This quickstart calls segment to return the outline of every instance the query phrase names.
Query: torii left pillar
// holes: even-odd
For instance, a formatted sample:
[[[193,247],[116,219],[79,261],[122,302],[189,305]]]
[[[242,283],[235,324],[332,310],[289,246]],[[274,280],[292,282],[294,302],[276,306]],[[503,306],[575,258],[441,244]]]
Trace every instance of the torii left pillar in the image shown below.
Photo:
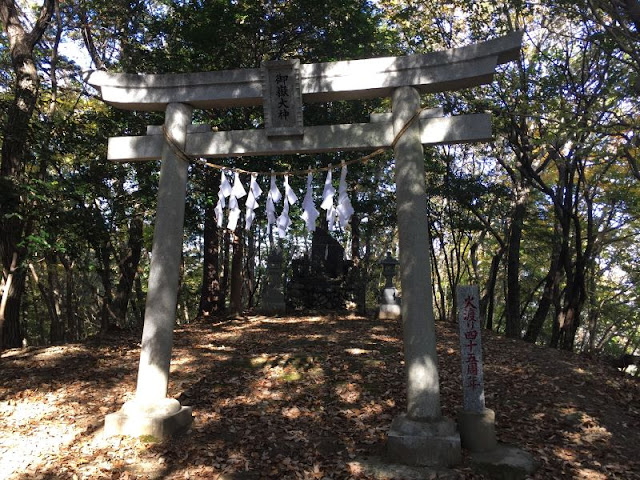
[[[175,152],[176,147],[184,150],[187,134],[187,127],[191,124],[193,107],[179,103],[171,103],[166,106],[164,128],[173,145],[165,138],[163,147],[158,192],[157,211],[155,225],[140,360],[135,398],[124,404],[120,411],[109,415],[105,418],[105,435],[150,435],[159,439],[165,438],[188,429],[192,421],[192,407],[181,406],[177,399],[167,398],[169,374],[175,322],[181,258],[188,167],[188,163]]]

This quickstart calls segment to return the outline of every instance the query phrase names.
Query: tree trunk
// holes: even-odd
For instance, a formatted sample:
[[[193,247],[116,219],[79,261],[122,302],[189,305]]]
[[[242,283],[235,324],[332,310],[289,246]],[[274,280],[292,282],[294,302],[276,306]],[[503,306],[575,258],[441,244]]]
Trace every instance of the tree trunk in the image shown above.
[[[571,285],[567,288],[566,297],[566,303],[563,309],[564,321],[562,325],[560,338],[561,340],[561,348],[569,351],[573,350],[576,334],[581,322],[581,314],[585,299],[586,283],[584,268],[579,262],[576,268],[576,273]]]
[[[103,296],[99,299],[100,309],[100,331],[105,332],[107,331],[111,322],[111,313],[110,309],[112,301],[112,282],[110,264],[110,258],[108,245],[102,245],[95,251],[101,264],[98,270],[100,276],[103,284],[104,292]]]
[[[243,272],[243,256],[244,246],[243,231],[239,225],[233,237],[233,250],[231,270],[231,280],[230,303],[231,315],[237,316],[241,314],[243,309],[242,300]]]
[[[26,272],[21,268],[16,268],[10,272],[5,282],[0,310],[0,345],[2,349],[7,348],[15,348],[21,346],[23,337],[20,316],[21,301],[26,279]]]
[[[435,235],[430,235],[431,242],[431,246],[430,250],[432,270],[433,271],[432,292],[434,300],[434,305],[438,313],[438,321],[445,321],[447,313],[446,312],[446,295],[443,286],[443,282],[438,264],[438,259],[435,253],[435,249],[433,243],[435,240]]]
[[[351,256],[353,264],[353,270],[350,276],[353,281],[353,289],[357,312],[363,315],[366,313],[365,297],[363,290],[363,274],[360,253],[360,229],[361,221],[359,213],[354,213],[350,220],[351,226],[352,239],[351,246]]]
[[[509,234],[507,257],[507,288],[506,303],[505,307],[506,311],[506,324],[505,333],[508,338],[520,338],[521,334],[520,303],[520,281],[519,277],[521,240],[522,236],[523,224],[526,213],[526,203],[527,195],[525,191],[520,191],[516,193],[516,204],[511,222],[511,226]]]
[[[58,344],[62,339],[60,333],[60,319],[55,304],[51,287],[52,284],[51,277],[48,278],[49,284],[45,285],[41,280],[33,264],[29,264],[29,268],[34,282],[40,292],[40,295],[46,306],[49,318],[49,323],[50,327],[49,332],[49,344]]]
[[[41,314],[40,311],[38,299],[33,294],[31,297],[32,299],[34,317],[37,319],[38,329],[38,345],[42,346],[46,344],[45,319],[45,315]]]
[[[555,286],[553,294],[554,314],[552,328],[552,333],[549,345],[552,348],[557,348],[560,338],[561,324],[562,318],[562,310],[560,302],[561,293],[560,292],[560,286],[559,284]]]
[[[247,240],[246,245],[247,253],[244,260],[245,266],[245,279],[244,286],[246,290],[247,309],[251,310],[254,305],[254,301],[256,290],[255,266],[256,246],[256,241],[252,231],[247,231]]]
[[[65,325],[62,316],[60,285],[57,269],[57,256],[54,254],[47,258],[46,266],[47,278],[47,289],[52,311],[51,321],[50,340],[51,344],[58,344],[66,342]]]
[[[551,257],[551,263],[546,277],[542,295],[535,313],[528,326],[524,336],[524,340],[531,343],[536,343],[554,300],[554,293],[558,290],[561,276],[560,267],[560,258],[562,251],[562,246],[560,242],[555,242]],[[562,233],[558,223],[556,221],[555,230],[556,237]]]
[[[596,353],[596,338],[598,327],[601,308],[597,301],[596,292],[597,288],[596,277],[592,270],[589,280],[589,293],[588,297],[589,301],[589,311],[587,319],[588,329],[589,333],[588,338],[588,353]]]
[[[226,308],[226,300],[228,289],[229,277],[230,277],[229,273],[230,267],[229,268],[230,239],[228,234],[222,232],[223,238],[222,267],[222,273],[220,283],[220,294],[218,300],[218,312],[224,312]]]
[[[73,300],[74,278],[73,272],[74,266],[74,262],[64,257],[64,255],[60,255],[60,260],[65,270],[65,315],[66,323],[67,341],[77,341],[79,338],[77,320],[76,322],[77,314],[76,307]]]
[[[136,216],[130,221],[129,228],[129,235],[127,247],[125,254],[119,263],[119,277],[113,301],[110,307],[111,316],[110,323],[116,324],[118,323],[122,326],[127,326],[126,317],[129,303],[138,266],[140,261],[143,243],[143,221],[141,216]]]
[[[3,26],[9,45],[9,52],[14,78],[13,98],[8,110],[2,133],[3,142],[0,157],[0,189],[3,193],[0,203],[0,256],[5,287],[0,305],[0,348],[21,346],[20,304],[25,285],[26,271],[22,268],[26,253],[24,247],[20,246],[28,228],[21,211],[24,200],[20,191],[21,180],[27,149],[29,126],[38,97],[39,79],[33,55],[35,45],[40,41],[51,18],[55,4],[55,0],[45,0],[31,31],[26,30],[26,17],[14,0],[0,0],[0,22]]]
[[[488,275],[488,279],[482,293],[480,301],[480,314],[485,323],[485,328],[492,331],[493,325],[493,315],[495,304],[495,289],[500,265],[504,252],[504,248],[500,248],[493,257],[492,260]]]
[[[219,298],[220,300],[220,285],[219,234],[214,213],[215,204],[213,198],[209,198],[205,210],[204,228],[203,237],[204,249],[202,282],[199,307],[197,319],[205,319],[216,314],[220,311]],[[211,169],[207,169],[206,174],[206,187],[208,192],[215,192],[219,189],[220,177]]]
[[[582,227],[577,214],[577,206],[568,202],[564,203],[571,205],[575,209],[572,213],[567,207],[567,226],[570,218],[574,228],[573,249],[577,258],[574,263],[566,260],[569,256],[565,255],[564,269],[566,280],[566,286],[564,290],[564,296],[559,323],[559,344],[562,349],[572,351],[574,346],[576,332],[580,325],[582,308],[586,300],[586,284],[587,266],[593,252],[593,243],[594,239],[593,230],[592,207],[591,203],[587,198],[587,217],[588,215],[586,238],[584,243]]]

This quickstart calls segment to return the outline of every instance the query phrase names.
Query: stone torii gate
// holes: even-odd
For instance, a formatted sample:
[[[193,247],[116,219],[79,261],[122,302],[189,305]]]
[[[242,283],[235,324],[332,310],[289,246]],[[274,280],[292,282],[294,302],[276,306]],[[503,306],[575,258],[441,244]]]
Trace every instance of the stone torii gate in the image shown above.
[[[442,417],[441,411],[431,284],[423,145],[484,141],[491,139],[491,118],[487,113],[444,118],[441,108],[420,112],[420,94],[455,90],[492,82],[496,66],[518,58],[523,33],[517,33],[469,46],[429,54],[301,65],[297,60],[266,62],[262,68],[187,74],[114,74],[97,71],[89,73],[85,81],[97,89],[105,102],[123,110],[165,111],[165,125],[148,127],[146,136],[109,138],[108,159],[116,161],[139,161],[161,159],[158,199],[136,397],[104,420],[107,433],[164,437],[188,427],[192,420],[191,409],[166,396],[175,321],[188,165],[181,152],[190,157],[221,157],[373,149],[394,146],[401,279],[403,332],[407,393],[407,411],[393,421],[388,438],[388,452],[391,460],[412,465],[451,465],[460,462],[460,439],[453,420]],[[324,102],[391,96],[392,113],[371,115],[371,123],[304,127],[302,115],[302,102]],[[264,105],[265,129],[213,132],[209,126],[192,124],[193,108],[223,108]]]

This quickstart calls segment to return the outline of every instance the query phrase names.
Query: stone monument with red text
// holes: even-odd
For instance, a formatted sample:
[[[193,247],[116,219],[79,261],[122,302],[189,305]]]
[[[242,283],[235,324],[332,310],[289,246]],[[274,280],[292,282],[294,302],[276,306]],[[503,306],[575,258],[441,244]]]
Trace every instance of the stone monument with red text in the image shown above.
[[[460,334],[463,398],[463,408],[458,415],[458,423],[462,446],[474,452],[493,450],[497,445],[495,430],[495,411],[486,408],[485,403],[482,346],[482,324],[479,312],[479,291],[477,286],[457,286],[457,293],[458,317]]]

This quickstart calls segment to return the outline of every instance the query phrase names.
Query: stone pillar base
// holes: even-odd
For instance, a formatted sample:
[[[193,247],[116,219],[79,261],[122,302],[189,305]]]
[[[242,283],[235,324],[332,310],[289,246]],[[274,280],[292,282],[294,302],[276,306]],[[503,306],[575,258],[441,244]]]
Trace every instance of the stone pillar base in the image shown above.
[[[457,432],[455,423],[452,419],[442,418],[432,421],[419,421],[408,419],[404,413],[393,421],[388,435],[386,456],[388,461],[413,466],[450,467],[461,463],[461,447],[460,438]]]
[[[401,318],[401,307],[396,304],[380,304],[378,311],[378,316],[377,314],[378,319],[391,319],[393,320]]]
[[[495,431],[495,412],[490,409],[485,409],[481,412],[461,411],[458,414],[458,426],[460,433],[462,447],[473,452],[485,452],[493,450],[497,447],[497,441]]]
[[[271,303],[267,304],[263,303],[258,309],[261,314],[268,315],[277,315],[286,313],[286,306],[284,302],[280,303]]]
[[[470,461],[473,470],[489,478],[499,480],[524,480],[531,477],[540,466],[540,462],[535,459],[530,453],[515,447],[503,444],[499,444],[493,450],[486,452],[471,452]]]
[[[273,290],[269,291],[269,289],[267,286],[267,290],[263,296],[261,303],[258,308],[259,312],[266,315],[273,314],[273,315],[280,314],[284,314],[286,311],[286,306],[284,297],[284,293]]]
[[[106,436],[125,435],[134,437],[145,436],[151,436],[160,440],[185,432],[189,427],[193,420],[191,407],[183,406],[175,399],[167,398],[162,401],[147,404],[135,399],[124,404],[120,411],[105,416],[105,423],[104,432]]]

